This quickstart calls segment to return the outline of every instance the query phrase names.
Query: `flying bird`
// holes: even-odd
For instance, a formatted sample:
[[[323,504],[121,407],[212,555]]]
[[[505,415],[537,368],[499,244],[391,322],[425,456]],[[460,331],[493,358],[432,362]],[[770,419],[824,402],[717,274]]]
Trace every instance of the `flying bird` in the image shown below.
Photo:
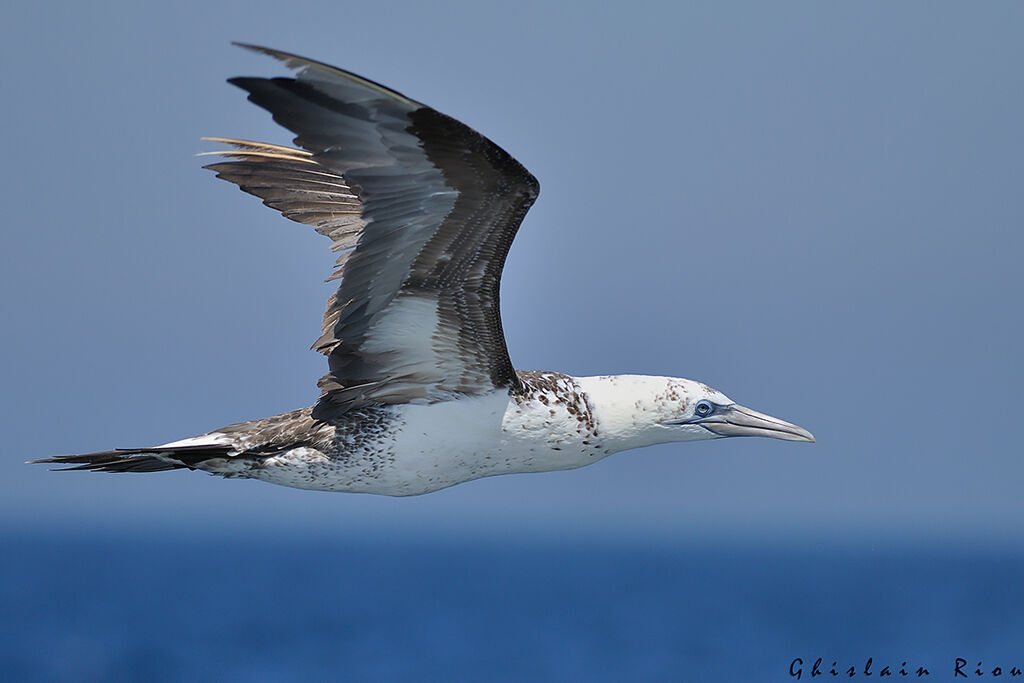
[[[615,452],[661,443],[748,436],[814,442],[808,430],[742,406],[702,382],[679,378],[629,375],[575,377],[555,372],[515,371],[506,348],[499,311],[500,277],[508,250],[539,189],[538,180],[508,153],[463,123],[384,86],[341,69],[281,51],[243,44],[244,48],[281,60],[291,74],[284,78],[241,77],[228,80],[294,135],[295,148],[231,138],[206,138],[227,147],[208,168],[290,219],[314,227],[339,255],[332,277],[341,282],[327,303],[321,334],[312,347],[327,356],[328,370],[318,382],[321,394],[315,406],[229,426],[162,446],[61,456],[35,461],[70,465],[68,469],[113,472],[152,472],[185,468],[301,488],[401,496],[423,494],[485,476],[570,469],[592,464]]]

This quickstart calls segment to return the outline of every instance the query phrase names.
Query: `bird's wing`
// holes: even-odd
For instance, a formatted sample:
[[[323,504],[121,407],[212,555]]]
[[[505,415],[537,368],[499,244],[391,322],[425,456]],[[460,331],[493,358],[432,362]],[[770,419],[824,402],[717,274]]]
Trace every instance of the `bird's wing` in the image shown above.
[[[294,133],[298,149],[221,138],[236,149],[220,153],[230,159],[207,166],[293,220],[309,224],[333,240],[333,249],[342,252],[333,278],[341,278],[341,285],[328,301],[322,336],[313,347],[328,355],[330,372],[320,380],[324,403],[343,409],[370,403],[432,402],[516,385],[518,381],[507,352],[498,309],[501,270],[514,235],[540,190],[536,179],[504,150],[462,123],[376,83],[331,66],[267,48],[242,45],[281,60],[294,74],[283,78],[233,78],[229,82],[249,92],[249,100],[271,112],[273,119]]]

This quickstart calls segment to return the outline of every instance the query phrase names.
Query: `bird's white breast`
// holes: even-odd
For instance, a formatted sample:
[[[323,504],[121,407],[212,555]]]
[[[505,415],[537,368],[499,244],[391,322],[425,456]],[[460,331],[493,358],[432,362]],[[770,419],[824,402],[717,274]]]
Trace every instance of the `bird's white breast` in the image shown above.
[[[328,457],[299,447],[274,457],[248,475],[275,483],[306,488],[403,496],[422,494],[470,480],[500,474],[568,469],[589,464],[607,455],[593,439],[593,428],[552,396],[542,400],[513,398],[504,390],[485,395],[423,405],[408,404],[389,408],[385,426],[367,439],[365,426],[352,432],[350,440],[343,434],[336,439],[339,449]]]
[[[403,406],[399,412],[402,425],[395,435],[392,465],[381,483],[401,495],[412,495],[435,490],[473,479],[500,474],[570,469],[592,463],[604,456],[587,439],[586,429],[580,429],[580,422],[562,406],[552,402],[545,404],[535,400],[518,402],[502,390],[489,395],[432,404]]]

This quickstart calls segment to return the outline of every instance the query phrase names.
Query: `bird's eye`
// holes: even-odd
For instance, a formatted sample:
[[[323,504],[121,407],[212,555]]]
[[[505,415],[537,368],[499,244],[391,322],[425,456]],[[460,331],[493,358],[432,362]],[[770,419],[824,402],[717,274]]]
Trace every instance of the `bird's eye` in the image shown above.
[[[712,412],[713,408],[712,404],[706,400],[702,400],[697,403],[695,410],[695,413],[699,416],[703,417],[708,415]]]

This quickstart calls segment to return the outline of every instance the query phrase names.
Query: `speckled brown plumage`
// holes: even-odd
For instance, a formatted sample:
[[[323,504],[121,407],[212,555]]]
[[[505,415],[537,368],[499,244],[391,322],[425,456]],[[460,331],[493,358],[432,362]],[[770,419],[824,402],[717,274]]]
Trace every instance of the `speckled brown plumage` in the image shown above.
[[[556,405],[560,410],[564,410],[578,423],[577,432],[585,435],[583,443],[590,446],[599,434],[599,429],[593,406],[585,392],[574,377],[560,373],[548,371],[517,371],[520,385],[510,390],[510,394],[517,403],[523,404],[531,402],[538,402],[544,405]]]

